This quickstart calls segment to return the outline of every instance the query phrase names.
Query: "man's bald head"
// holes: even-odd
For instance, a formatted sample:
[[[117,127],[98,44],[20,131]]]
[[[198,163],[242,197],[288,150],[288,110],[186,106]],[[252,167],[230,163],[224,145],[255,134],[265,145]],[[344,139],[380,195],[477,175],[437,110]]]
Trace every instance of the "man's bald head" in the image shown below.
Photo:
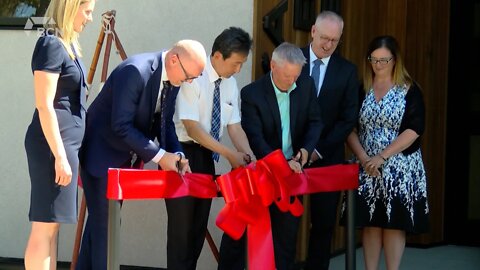
[[[169,79],[172,84],[177,86],[186,81],[191,82],[191,80],[199,76],[202,72],[206,63],[206,52],[203,46],[200,42],[193,40],[180,40],[168,51],[165,63]]]

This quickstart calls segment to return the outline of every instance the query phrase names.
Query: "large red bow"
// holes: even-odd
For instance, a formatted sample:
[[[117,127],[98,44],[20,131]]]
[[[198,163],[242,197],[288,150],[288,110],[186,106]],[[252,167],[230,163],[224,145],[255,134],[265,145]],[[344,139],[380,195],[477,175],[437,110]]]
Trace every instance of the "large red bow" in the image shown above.
[[[250,165],[245,168],[240,168],[219,177],[217,181],[221,191],[225,198],[226,204],[217,217],[216,224],[234,239],[239,239],[247,228],[247,246],[248,269],[275,269],[274,254],[269,211],[268,207],[274,202],[282,212],[290,211],[295,216],[300,216],[303,212],[303,206],[296,196],[290,203],[290,196],[326,191],[353,189],[358,186],[358,165],[338,165],[329,167],[306,169],[304,174],[293,173],[280,150],[276,150],[259,161],[254,165]]]

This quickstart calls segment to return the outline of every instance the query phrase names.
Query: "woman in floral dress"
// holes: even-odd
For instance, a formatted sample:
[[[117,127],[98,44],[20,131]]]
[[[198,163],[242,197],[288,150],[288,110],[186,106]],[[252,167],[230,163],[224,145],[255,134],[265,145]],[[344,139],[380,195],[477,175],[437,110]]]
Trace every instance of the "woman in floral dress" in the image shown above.
[[[357,210],[356,225],[362,229],[363,247],[366,269],[377,269],[382,247],[384,251],[387,269],[394,270],[399,268],[405,245],[406,233],[424,233],[428,227],[428,211],[426,177],[420,147],[420,135],[424,132],[425,110],[421,91],[405,69],[397,42],[392,36],[382,36],[374,38],[368,48],[365,61],[364,89],[367,93],[360,109],[358,128],[349,135],[347,143],[361,164],[359,175],[359,187],[355,197]]]

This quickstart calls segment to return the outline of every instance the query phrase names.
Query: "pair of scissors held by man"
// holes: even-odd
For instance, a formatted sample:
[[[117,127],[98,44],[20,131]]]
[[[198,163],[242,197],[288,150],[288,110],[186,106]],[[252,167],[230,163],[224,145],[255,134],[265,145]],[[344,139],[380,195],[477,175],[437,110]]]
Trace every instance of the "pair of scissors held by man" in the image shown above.
[[[178,173],[185,185],[185,180],[181,171],[181,163],[183,159],[184,158],[182,154],[178,153],[176,154],[180,157],[179,158],[176,162],[177,173]],[[245,154],[244,160],[246,164],[244,165],[247,165],[251,163],[252,162],[252,158],[250,154]]]

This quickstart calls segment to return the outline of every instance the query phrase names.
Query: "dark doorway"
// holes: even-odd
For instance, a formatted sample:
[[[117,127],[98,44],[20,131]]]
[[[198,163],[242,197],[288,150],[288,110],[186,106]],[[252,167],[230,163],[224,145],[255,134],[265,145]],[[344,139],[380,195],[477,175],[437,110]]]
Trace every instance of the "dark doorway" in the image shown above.
[[[451,1],[450,45],[448,99],[446,166],[445,223],[445,239],[449,243],[480,246],[480,235],[477,231],[480,227],[480,50],[480,0],[466,0],[462,1]]]

